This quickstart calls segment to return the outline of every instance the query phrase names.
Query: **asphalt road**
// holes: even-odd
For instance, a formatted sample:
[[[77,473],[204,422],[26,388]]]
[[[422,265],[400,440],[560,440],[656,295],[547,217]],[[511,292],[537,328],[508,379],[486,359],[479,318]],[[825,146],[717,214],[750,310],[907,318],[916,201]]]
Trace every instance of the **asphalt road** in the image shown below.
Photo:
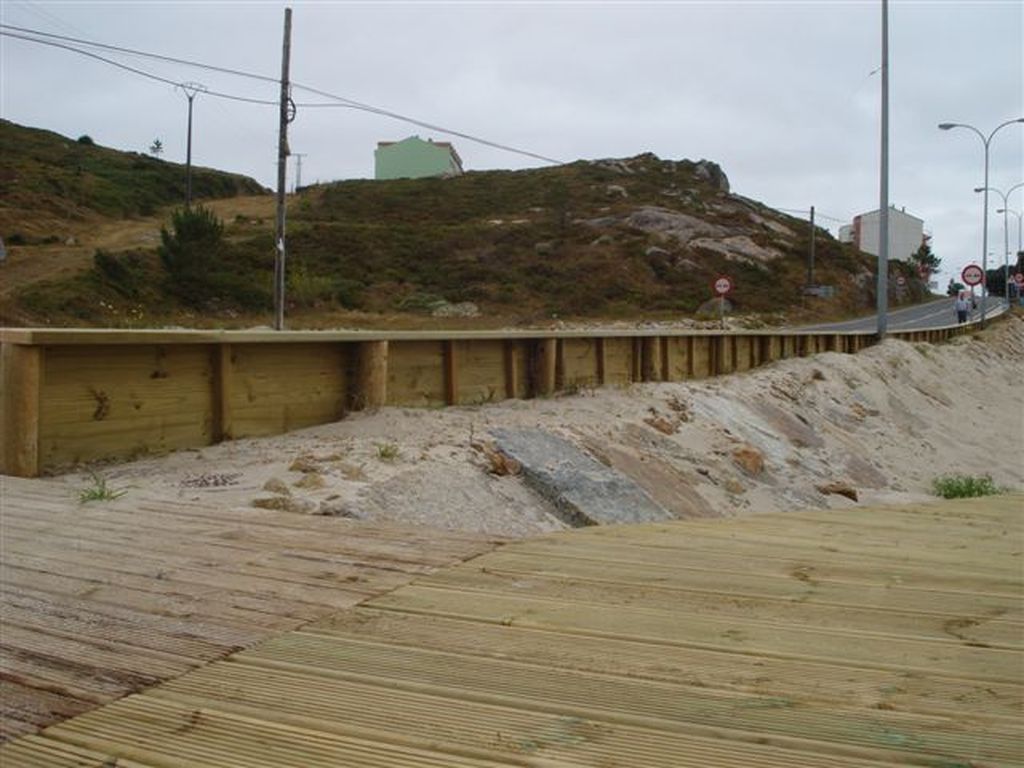
[[[902,309],[891,309],[888,313],[887,329],[891,331],[922,330],[957,324],[953,297],[943,297],[930,302]],[[877,327],[877,314],[853,320],[802,327],[797,330],[818,331],[844,331],[867,332],[874,331]],[[1002,298],[989,296],[986,311],[987,317],[993,317],[1006,311],[1006,303]],[[970,315],[970,321],[980,320],[982,304],[979,298],[978,306]]]

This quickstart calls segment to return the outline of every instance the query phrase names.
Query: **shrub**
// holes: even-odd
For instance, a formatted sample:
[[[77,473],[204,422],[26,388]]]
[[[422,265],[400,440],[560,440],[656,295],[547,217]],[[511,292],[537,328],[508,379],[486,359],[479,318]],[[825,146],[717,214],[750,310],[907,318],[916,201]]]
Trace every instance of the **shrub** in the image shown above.
[[[119,255],[113,254],[98,248],[94,255],[94,270],[102,281],[124,297],[134,299],[139,297],[142,290],[146,287],[147,275],[146,267],[140,254],[132,252]]]
[[[89,146],[94,146],[95,144],[94,140],[88,135],[82,135],[78,137],[77,142],[79,144]]]
[[[936,495],[946,499],[969,498],[998,494],[1003,491],[995,485],[990,475],[972,476],[955,474],[951,475],[940,476],[933,481],[933,491]]]
[[[197,206],[193,208],[177,209],[172,214],[171,231],[161,227],[161,244],[157,250],[168,275],[167,290],[188,304],[199,305],[211,298],[210,274],[214,272],[222,254],[223,246],[223,223],[207,208]]]

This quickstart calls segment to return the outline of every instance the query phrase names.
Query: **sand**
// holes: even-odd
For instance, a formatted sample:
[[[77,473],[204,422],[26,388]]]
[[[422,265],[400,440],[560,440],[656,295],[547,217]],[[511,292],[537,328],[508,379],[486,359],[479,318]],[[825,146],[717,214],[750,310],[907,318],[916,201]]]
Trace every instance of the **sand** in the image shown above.
[[[244,508],[263,503],[294,510],[296,514],[324,514],[518,537],[566,527],[550,504],[529,488],[520,475],[496,475],[482,445],[489,443],[488,430],[498,427],[534,427],[566,437],[601,461],[631,476],[657,501],[678,517],[727,517],[776,511],[918,501],[931,498],[934,478],[948,474],[990,475],[998,485],[1024,490],[1024,320],[1018,315],[979,333],[938,345],[890,340],[854,355],[830,353],[778,362],[752,372],[699,381],[636,385],[623,389],[603,389],[550,398],[435,410],[394,408],[352,414],[341,421],[272,438],[244,439],[156,458],[93,467],[41,481],[63,485],[73,495],[92,484],[89,469],[101,474],[110,486],[138,499],[195,499]],[[857,499],[821,490],[828,485]]]

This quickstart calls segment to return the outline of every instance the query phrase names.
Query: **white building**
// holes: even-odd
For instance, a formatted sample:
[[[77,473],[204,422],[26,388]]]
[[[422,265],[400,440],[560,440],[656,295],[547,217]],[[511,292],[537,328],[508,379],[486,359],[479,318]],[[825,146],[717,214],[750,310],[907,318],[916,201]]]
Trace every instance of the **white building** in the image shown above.
[[[905,212],[891,206],[889,214],[889,258],[906,261],[927,241],[922,220]],[[870,212],[855,216],[852,224],[840,227],[838,238],[841,242],[852,243],[863,251],[878,256],[880,249],[880,210]]]

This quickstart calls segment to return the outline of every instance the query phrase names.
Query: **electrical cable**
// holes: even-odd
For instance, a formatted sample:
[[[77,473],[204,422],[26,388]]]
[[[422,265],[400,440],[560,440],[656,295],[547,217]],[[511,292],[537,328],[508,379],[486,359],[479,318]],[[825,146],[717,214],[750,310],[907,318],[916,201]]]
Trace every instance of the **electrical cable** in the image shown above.
[[[180,84],[78,48],[64,44],[69,42],[103,49],[125,54],[151,58],[164,61],[278,84],[279,80],[271,77],[229,68],[117,46],[0,23],[0,36],[7,36],[73,51],[96,59],[149,78],[174,85]],[[292,82],[290,87],[332,99],[335,103],[329,104],[315,103],[295,105],[304,108],[341,107],[355,109],[382,116],[467,140],[472,142],[561,166],[563,161],[420,120],[395,112],[297,83]],[[277,105],[273,102],[209,91],[210,95],[251,103]],[[8,29],[38,37],[30,37],[3,31]],[[61,43],[40,39],[39,37],[51,38],[66,42]]]
[[[177,87],[184,87],[184,83],[175,81],[96,54],[91,52],[58,42],[39,39],[0,30],[0,37],[10,37],[66,50],[86,56],[149,79]],[[212,90],[204,89],[203,94],[231,100],[262,105],[277,106],[277,102],[234,95]]]
[[[271,77],[194,61],[133,49],[67,36],[54,34],[8,24],[0,23],[0,29],[9,29],[42,37],[46,37],[86,46],[99,48],[125,54],[155,59],[178,64],[195,67],[272,83],[279,83],[279,79]]]

